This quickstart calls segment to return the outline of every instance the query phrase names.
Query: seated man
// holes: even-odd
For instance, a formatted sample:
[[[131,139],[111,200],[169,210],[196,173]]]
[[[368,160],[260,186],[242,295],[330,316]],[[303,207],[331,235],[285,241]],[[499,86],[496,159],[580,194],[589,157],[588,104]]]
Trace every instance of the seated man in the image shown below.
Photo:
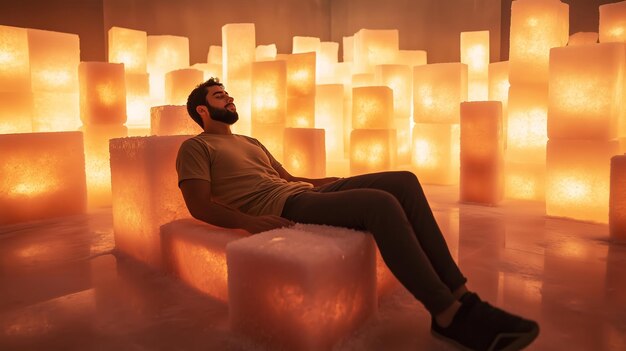
[[[176,164],[180,188],[189,211],[195,218],[220,227],[241,228],[253,233],[289,226],[297,222],[345,227],[369,232],[373,235],[384,261],[397,278],[432,315],[431,330],[433,334],[467,349],[478,350],[519,350],[530,344],[540,332],[537,323],[508,313],[488,304],[466,288],[466,279],[453,260],[416,176],[409,172],[385,172],[342,178],[308,179],[291,176],[258,140],[246,136],[233,134],[229,127],[239,119],[234,102],[217,79],[212,78],[195,88],[188,97],[187,106],[190,117],[203,128],[204,132],[183,142],[179,151]]]

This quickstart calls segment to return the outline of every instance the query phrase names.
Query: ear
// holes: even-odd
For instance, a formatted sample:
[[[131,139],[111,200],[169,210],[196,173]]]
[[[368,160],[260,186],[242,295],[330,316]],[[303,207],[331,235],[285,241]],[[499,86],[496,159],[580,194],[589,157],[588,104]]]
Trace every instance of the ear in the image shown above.
[[[207,107],[203,105],[200,105],[196,107],[196,112],[202,116],[208,117],[208,111]]]

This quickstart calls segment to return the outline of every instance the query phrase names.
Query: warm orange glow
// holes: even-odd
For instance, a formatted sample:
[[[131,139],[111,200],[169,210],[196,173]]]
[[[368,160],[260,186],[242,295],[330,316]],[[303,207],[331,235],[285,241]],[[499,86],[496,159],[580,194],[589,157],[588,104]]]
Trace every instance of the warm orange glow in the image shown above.
[[[127,119],[126,126],[134,128],[150,128],[150,105],[149,82],[149,78],[148,74],[132,74],[126,73],[125,76],[126,91]]]
[[[511,86],[509,91],[507,131],[507,157],[522,162],[540,164],[545,164],[545,150],[547,138],[547,119],[548,91],[547,86],[541,85],[514,85]]]
[[[396,61],[397,64],[410,66],[412,68],[415,66],[423,65],[427,64],[427,52],[423,50],[399,50],[398,55]]]
[[[460,119],[459,103],[468,100],[467,89],[468,87],[467,82],[468,76],[467,65],[460,63],[443,63],[418,66],[414,67],[413,74],[413,87],[414,121],[417,123],[459,123]]]
[[[548,81],[548,63],[551,48],[565,46],[569,37],[569,6],[558,0],[517,0],[512,2],[511,15],[510,48],[509,52],[510,68],[510,83],[524,82],[531,83],[544,83]]]
[[[413,138],[412,163],[415,173],[423,184],[436,184],[445,185],[458,184],[459,176],[460,128],[458,124],[433,124],[419,123],[414,125],[413,134]]]
[[[622,76],[626,60],[623,43],[603,43],[552,49],[550,60],[550,83],[548,133],[549,138],[570,138],[608,140],[618,137],[618,125],[623,106]]]
[[[160,105],[165,102],[165,73],[175,70],[189,67],[189,39],[186,37],[166,35],[147,35],[147,71],[149,74],[150,90],[150,94],[153,104]]]
[[[371,87],[365,87],[353,88],[352,99],[352,129],[387,129],[393,127],[393,92],[389,87],[383,86],[373,86]]]
[[[117,123],[121,124],[126,122],[126,94],[124,69],[123,64],[96,62],[81,62],[78,67],[80,82],[80,117],[84,124],[110,124]]]
[[[317,60],[316,69],[316,81],[321,84],[328,84],[333,82],[334,80],[335,67],[338,62],[338,56],[339,44],[334,42],[321,42],[319,51],[316,60]]]
[[[30,66],[33,91],[43,91],[73,93],[78,91],[79,80],[77,67],[80,61],[79,37],[75,34],[62,33],[56,32],[32,29],[27,29],[28,33]]]
[[[255,61],[271,61],[276,59],[277,53],[277,48],[275,44],[272,44],[268,45],[260,45],[256,47],[255,52]]]
[[[396,164],[397,153],[396,150],[396,133],[394,129],[356,129],[352,131],[350,138],[350,173],[353,175],[393,169]]]
[[[578,32],[570,35],[567,46],[587,45],[596,44],[598,41],[598,32]]]
[[[410,117],[412,102],[413,91],[412,90],[413,85],[412,70],[409,66],[397,65],[379,65],[375,67],[376,82],[380,85],[386,86],[392,89],[393,97],[393,114],[395,118],[405,119],[408,121]]]
[[[304,53],[288,55],[286,56],[287,66],[287,97],[298,96],[303,96],[314,95],[315,91],[316,63],[316,53],[312,52]]]
[[[325,134],[327,160],[340,160],[344,158],[344,88],[342,84],[331,84],[329,85],[317,85],[316,91],[315,110],[315,128],[324,128]]]
[[[147,32],[118,27],[111,27],[108,32],[108,62],[115,63],[123,63],[125,68],[125,73],[138,74],[145,74],[147,71]]]
[[[619,144],[616,140],[612,142],[602,141],[580,140],[550,140],[547,147],[546,190],[546,213],[551,216],[566,217],[574,219],[607,223],[608,219],[610,158],[619,152]]]
[[[505,197],[509,199],[516,199],[540,201],[544,201],[545,197],[545,164],[541,163],[534,164],[532,163],[523,163],[519,160],[516,162],[507,162],[505,166]]]
[[[287,100],[287,115],[286,126],[296,128],[313,128],[315,124],[315,94],[302,97],[289,97]]]
[[[325,132],[323,129],[301,128],[286,128],[284,132],[284,163],[291,174],[302,177],[311,178],[321,178],[326,176],[326,161],[325,138]]]
[[[320,38],[316,37],[312,37],[294,36],[292,40],[292,54],[306,53],[313,52],[318,53],[320,49],[321,43]]]
[[[222,46],[212,45],[210,47],[209,45],[209,50],[207,56],[207,63],[210,64],[214,64],[218,65],[223,66],[223,50]]]
[[[255,25],[252,23],[239,23],[235,24],[227,24],[222,27],[222,54],[223,74],[224,82],[227,84],[234,80],[249,80],[251,73],[251,64],[255,59],[256,38],[255,33]]]
[[[599,39],[601,43],[608,42],[626,42],[626,3],[623,1],[615,3],[605,4],[599,6]]]
[[[626,154],[612,157],[610,169],[610,186],[609,209],[609,224],[611,239],[622,242],[626,241]]]
[[[192,91],[196,86],[204,81],[204,72],[196,69],[189,68],[185,69],[182,69],[171,71],[165,74],[165,96],[166,104],[177,105],[185,105],[190,91]]]
[[[0,134],[19,133],[29,133],[33,131],[32,124],[33,97],[31,92],[0,92]]]
[[[155,106],[150,109],[151,114],[150,119],[151,135],[195,135],[202,132],[202,128],[190,118],[185,105],[166,105],[164,106]]]
[[[211,78],[212,77],[221,77],[222,75],[222,65],[220,64],[198,63],[191,65],[191,68],[199,70],[203,72],[203,81],[205,81]]]
[[[29,52],[27,30],[23,28],[13,27],[0,25],[0,91],[27,92],[30,90],[30,75]]]
[[[268,61],[264,62],[256,62],[252,63],[252,119],[253,123],[285,123],[286,103],[286,74],[287,70],[285,61]]]
[[[490,60],[489,57],[489,31],[475,31],[473,32],[461,32],[461,63],[467,64],[468,70],[468,97],[469,101],[485,101],[488,97],[488,69]]]
[[[261,142],[279,162],[283,162],[283,145],[285,124],[283,123],[276,124],[254,123],[252,126],[252,136]]]
[[[354,61],[356,73],[362,73],[373,72],[374,66],[382,64],[391,64],[395,63],[399,49],[399,34],[398,30],[380,30],[360,29],[354,36]]]
[[[33,96],[32,128],[34,132],[77,131],[81,124],[80,115],[79,96],[78,92],[74,93],[37,92]]]

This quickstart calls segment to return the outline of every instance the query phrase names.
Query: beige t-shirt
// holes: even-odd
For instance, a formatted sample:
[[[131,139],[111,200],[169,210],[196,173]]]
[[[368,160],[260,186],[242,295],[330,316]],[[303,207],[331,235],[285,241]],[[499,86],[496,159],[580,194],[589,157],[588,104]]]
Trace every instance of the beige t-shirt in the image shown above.
[[[289,196],[311,189],[312,185],[305,182],[289,182],[281,178],[276,170],[282,166],[257,139],[235,134],[227,135],[202,133],[183,142],[179,150],[176,162],[179,186],[183,180],[192,179],[208,180],[211,184],[211,192],[212,200],[216,202],[252,215],[280,215],[285,202]]]

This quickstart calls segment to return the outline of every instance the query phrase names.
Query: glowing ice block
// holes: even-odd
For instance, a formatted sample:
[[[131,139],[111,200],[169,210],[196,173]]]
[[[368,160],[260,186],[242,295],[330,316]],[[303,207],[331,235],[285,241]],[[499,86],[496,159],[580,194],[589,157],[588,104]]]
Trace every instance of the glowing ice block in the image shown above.
[[[77,93],[79,84],[78,67],[80,60],[79,36],[75,34],[64,33],[33,29],[28,29],[29,53],[31,77],[31,85],[34,91],[46,91],[72,93]]]
[[[288,96],[286,105],[287,111],[285,123],[287,127],[300,128],[313,128],[315,125],[315,93],[305,96]]]
[[[136,74],[147,74],[147,32],[143,31],[119,27],[111,27],[108,32],[108,62],[115,63],[124,63],[125,73]]]
[[[460,168],[460,201],[494,205],[502,200],[504,187],[504,147],[502,133],[501,103],[497,101],[483,101],[479,102],[466,102],[461,104]]]
[[[22,28],[0,25],[0,92],[29,92],[31,87],[28,39],[26,28]]]
[[[228,302],[228,278],[226,256],[226,245],[233,241],[251,235],[244,230],[220,228],[191,218],[177,220],[160,226],[160,233],[162,241],[164,268],[188,285],[207,295],[224,302]]]
[[[165,97],[165,73],[175,70],[189,67],[189,40],[187,37],[166,35],[147,35],[147,70],[149,74],[150,86],[150,95],[154,104],[163,104]]]
[[[31,133],[33,129],[32,124],[33,97],[31,92],[0,92],[0,134],[19,133]]]
[[[610,158],[619,153],[619,143],[615,141],[571,140],[551,140],[547,143],[546,182],[546,214],[550,216],[565,217],[579,220],[608,223],[608,215],[610,179]]]
[[[56,132],[54,133],[40,133],[6,134],[0,135],[0,194],[0,225],[53,217],[84,213],[86,206],[85,164],[84,160],[82,132]]]
[[[81,62],[78,67],[80,82],[80,117],[84,125],[101,124],[122,124],[126,122],[126,96],[124,68],[123,64],[99,62]]]
[[[223,76],[224,80],[228,85],[233,80],[249,80],[251,72],[251,64],[255,59],[256,38],[255,31],[255,24],[251,23],[233,23],[222,26],[222,44]]]
[[[510,70],[510,83],[532,83],[545,84],[548,80],[548,72],[550,48],[566,46],[569,36],[569,5],[557,0],[516,0],[512,2],[511,11],[510,44],[509,52]]]
[[[311,52],[319,52],[319,50],[321,45],[321,41],[319,37],[314,37],[294,36],[292,39],[292,54],[306,53]]]
[[[259,62],[262,61],[272,61],[276,59],[277,53],[277,48],[275,44],[272,44],[268,45],[260,45],[256,47],[255,52],[255,61]]]
[[[585,45],[596,44],[598,41],[598,32],[578,32],[570,35],[567,46],[572,46]]]
[[[221,77],[222,75],[222,65],[220,64],[198,63],[191,65],[191,68],[199,70],[203,72],[203,77],[204,77],[203,81],[205,81],[213,77]]]
[[[160,226],[173,220],[190,217],[177,184],[177,176],[174,164],[180,144],[190,136],[152,136],[148,137],[113,138],[109,145],[110,149],[113,225],[116,249],[154,268],[162,269],[162,250],[159,232]]]
[[[351,76],[351,82],[352,88],[362,87],[366,87],[375,86],[376,84],[376,75],[373,73],[358,73]]]
[[[125,73],[126,95],[127,117],[126,125],[129,127],[138,128],[145,128],[149,127],[150,119],[150,94],[149,75],[141,73]]]
[[[34,92],[33,97],[32,126],[34,132],[42,132],[73,131],[78,130],[81,125],[80,112],[79,96],[78,92],[73,93],[55,92],[45,92]]]
[[[307,52],[309,53],[292,54],[286,56],[287,68],[287,96],[289,97],[310,96],[315,94],[316,64],[316,52]]]
[[[371,87],[363,87],[353,88],[352,93],[352,128],[357,129],[389,129],[394,127],[394,98],[393,90],[386,86],[373,86]]]
[[[258,139],[277,160],[282,163],[283,159],[283,147],[285,123],[269,124],[265,124],[257,123],[252,125],[252,137]]]
[[[545,164],[545,151],[547,139],[548,89],[547,85],[525,84],[512,84],[509,90],[508,101],[508,109],[506,127],[507,157],[514,159],[518,162],[538,163]]]
[[[538,201],[545,201],[545,163],[525,163],[518,161],[507,161],[505,164],[505,198],[510,199],[514,199]]]
[[[288,171],[295,176],[310,178],[322,178],[326,176],[326,161],[325,138],[325,133],[324,129],[303,128],[285,128],[284,133],[284,159],[283,164]]]
[[[441,63],[418,66],[413,68],[413,87],[414,121],[417,123],[460,123],[460,115],[459,104],[468,99],[467,84],[468,74],[467,65],[460,63]]]
[[[626,242],[626,154],[623,155],[616,155],[611,158],[610,175],[609,215],[609,226],[611,239],[615,241]]]
[[[325,130],[326,152],[328,160],[339,160],[344,158],[344,88],[342,84],[328,84],[326,85],[317,85],[315,101],[315,124],[316,128],[322,128]]]
[[[353,62],[354,58],[354,36],[349,36],[345,37],[342,37],[343,54],[342,58],[344,63],[345,62]]]
[[[626,42],[626,1],[600,5],[599,8],[599,40],[601,43],[606,42]]]
[[[399,50],[397,55],[396,64],[405,65],[412,67],[427,64],[427,52],[423,50]]]
[[[493,62],[489,64],[488,73],[489,83],[488,100],[493,101],[498,101],[502,102],[503,112],[507,111],[508,101],[508,96],[510,85],[508,78],[509,72],[509,61]]]
[[[375,251],[372,237],[363,233],[325,226],[297,225],[292,228],[277,229],[232,242],[227,245],[226,250],[228,264],[230,321],[232,330],[239,332],[273,349],[298,350],[330,350],[336,342],[353,331],[377,310]]]
[[[460,36],[461,48],[461,63],[468,65],[468,101],[485,101],[488,97],[488,69],[490,60],[489,53],[489,31],[473,31],[469,32],[461,32]]]
[[[399,30],[384,30],[360,29],[354,36],[354,62],[356,72],[360,73],[373,72],[374,66],[382,64],[391,64],[395,63],[399,49]]]
[[[586,139],[609,140],[618,137],[618,125],[621,112],[624,105],[622,88],[623,84],[625,64],[626,60],[624,43],[602,43],[551,49],[550,64],[550,81],[548,113],[548,137],[563,139]]]
[[[222,46],[211,45],[208,52],[207,57],[207,63],[210,64],[215,64],[224,66],[223,65],[223,50]]]
[[[316,71],[316,79],[318,83],[322,84],[326,83],[327,84],[333,82],[335,73],[335,68],[338,61],[338,56],[339,44],[335,42],[320,42],[320,49],[317,56]]]
[[[203,71],[191,68],[184,69],[181,69],[168,72],[165,75],[165,98],[166,104],[175,105],[185,105],[189,94],[195,87],[204,81],[204,73]]]
[[[412,90],[413,86],[412,69],[406,65],[396,65],[386,64],[375,66],[375,71],[376,83],[391,88],[393,93],[393,110],[394,118],[399,119],[410,119],[413,92]]]
[[[195,135],[200,133],[204,130],[189,116],[185,105],[164,105],[162,106],[155,106],[150,109],[151,117],[151,135]]]
[[[396,166],[397,152],[396,131],[393,129],[354,129],[350,135],[350,173],[354,175],[373,172],[391,170]]]
[[[252,63],[252,113],[251,118],[253,124],[258,123],[264,124],[273,123],[284,123],[286,118],[287,67],[285,61],[272,61],[256,62]]]
[[[460,134],[460,128],[459,124],[446,124],[418,123],[413,127],[412,159],[412,163],[415,173],[423,184],[428,184],[449,185],[458,184],[459,180]]]

